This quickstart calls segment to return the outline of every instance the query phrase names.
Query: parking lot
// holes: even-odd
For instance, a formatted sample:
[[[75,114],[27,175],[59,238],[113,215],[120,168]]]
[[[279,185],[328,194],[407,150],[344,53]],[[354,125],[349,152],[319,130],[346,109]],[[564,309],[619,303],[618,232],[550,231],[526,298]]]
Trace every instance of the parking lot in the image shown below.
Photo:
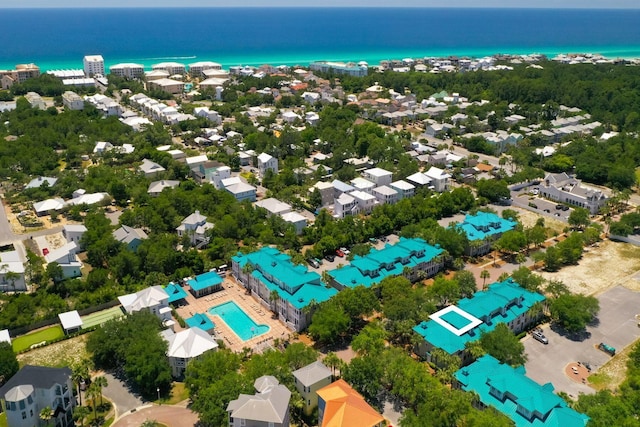
[[[511,190],[512,205],[538,213],[544,216],[549,216],[566,223],[570,214],[573,209],[569,208],[566,210],[559,209],[559,207],[565,206],[543,198],[538,195],[535,190],[536,186],[532,187],[528,187],[520,190]]]
[[[320,274],[325,271],[329,271],[335,269],[340,265],[344,266],[349,265],[348,257],[346,255],[343,257],[335,256],[335,258],[332,262],[324,258],[321,259],[322,263],[317,269],[308,264],[309,271],[314,271]],[[399,240],[399,236],[392,234],[386,237],[387,241],[386,242],[378,238],[376,243],[371,246],[377,249],[382,249],[387,244],[396,244]]]
[[[602,342],[607,344],[620,351],[640,338],[640,332],[635,315],[640,313],[640,293],[628,289],[621,286],[617,286],[598,296],[600,304],[599,322],[595,325],[587,327],[587,333],[580,341],[579,337],[572,338],[564,336],[548,326],[543,327],[543,331],[549,341],[547,345],[535,340],[530,336],[524,339],[525,351],[528,357],[528,361],[525,365],[528,376],[541,384],[550,382],[554,385],[556,392],[563,391],[576,398],[579,393],[595,393],[593,389],[587,385],[571,380],[565,373],[565,369],[568,364],[574,362],[580,362],[590,365],[593,373],[610,359],[609,355],[598,349],[597,345]]]

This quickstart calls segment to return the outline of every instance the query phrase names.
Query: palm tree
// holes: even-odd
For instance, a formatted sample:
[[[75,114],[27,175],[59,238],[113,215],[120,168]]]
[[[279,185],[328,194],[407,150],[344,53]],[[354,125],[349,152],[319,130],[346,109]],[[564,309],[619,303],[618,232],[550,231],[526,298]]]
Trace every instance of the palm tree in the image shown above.
[[[76,386],[79,398],[79,405],[82,406],[82,396],[81,392],[80,387],[81,382],[89,378],[90,374],[89,372],[91,368],[91,359],[85,358],[72,366],[72,380]]]
[[[271,309],[276,317],[278,312],[277,307],[277,303],[280,297],[278,293],[275,289],[270,292],[269,296],[270,306],[271,304]]]
[[[89,415],[90,411],[89,407],[79,405],[81,406],[77,406],[74,410],[74,419],[78,421],[80,421],[81,427],[83,427],[84,423],[84,419]]]
[[[485,289],[486,280],[489,278],[490,278],[490,274],[488,270],[485,269],[481,271],[480,276],[483,280],[483,289]]]
[[[328,367],[332,369],[332,380],[336,378],[335,372],[336,368],[340,366],[341,359],[339,358],[335,352],[329,352],[326,356],[323,361]]]
[[[50,421],[52,418],[52,411],[51,407],[47,406],[40,411],[39,416],[40,420],[44,421],[45,425],[49,425]]]
[[[93,381],[94,386],[95,385],[99,392],[100,396],[100,406],[104,405],[103,404],[103,400],[102,391],[103,388],[108,386],[108,382],[105,376],[100,376],[96,377]]]
[[[94,414],[94,420],[97,416],[96,403],[96,399],[97,399],[100,394],[101,396],[100,389],[95,385],[97,384],[93,383],[87,388],[86,393],[86,397],[92,401],[92,405]]]

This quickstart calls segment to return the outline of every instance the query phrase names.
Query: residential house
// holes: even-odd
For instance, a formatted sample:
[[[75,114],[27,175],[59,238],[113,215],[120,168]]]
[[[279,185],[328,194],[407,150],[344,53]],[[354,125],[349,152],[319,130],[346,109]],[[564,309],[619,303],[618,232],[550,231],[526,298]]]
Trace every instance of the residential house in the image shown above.
[[[149,178],[157,176],[158,174],[166,171],[166,169],[157,163],[145,158],[142,162],[138,169],[144,173],[145,177]]]
[[[231,168],[216,161],[208,161],[191,170],[191,171],[197,181],[201,183],[208,182],[212,184],[217,189],[223,189],[222,180],[226,179],[231,177]]]
[[[260,176],[263,177],[265,176],[267,170],[271,170],[274,174],[278,174],[278,159],[266,153],[262,153],[257,157],[258,165],[257,165]]]
[[[283,220],[288,223],[292,224],[297,235],[302,234],[304,229],[307,225],[307,218],[303,215],[297,212],[288,212],[280,215]]]
[[[183,378],[186,368],[190,361],[199,357],[207,351],[215,351],[218,347],[217,342],[206,332],[199,328],[190,328],[176,333],[170,329],[166,329],[159,334],[168,342],[167,356],[172,372],[173,378]]]
[[[171,309],[168,304],[169,296],[165,290],[160,286],[156,285],[147,288],[132,294],[129,294],[117,297],[126,313],[130,314],[144,310],[149,312],[155,315],[162,320],[166,321],[171,319]]]
[[[56,184],[58,179],[54,177],[44,177],[40,176],[38,177],[33,179],[26,185],[25,189],[38,188],[39,188],[46,183],[47,187],[52,187]]]
[[[179,237],[189,236],[192,245],[196,245],[208,241],[209,237],[206,235],[206,231],[215,227],[212,223],[206,221],[208,217],[201,215],[199,210],[196,210],[195,212],[184,219],[176,229]]]
[[[228,180],[222,180],[225,189],[227,191],[233,195],[238,201],[242,201],[247,200],[251,202],[255,202],[256,198],[257,188],[249,184],[239,180],[236,182],[229,185],[224,184]]]
[[[565,173],[551,173],[546,175],[539,188],[542,196],[561,203],[565,203],[573,206],[587,209],[593,215],[597,214],[602,206],[604,206],[608,198],[603,190],[584,185],[582,181]]]
[[[370,214],[373,209],[377,203],[376,197],[369,193],[359,190],[355,190],[349,194],[355,201],[358,207],[358,213],[366,215]]]
[[[165,189],[172,189],[178,187],[181,181],[173,180],[161,180],[159,181],[155,181],[151,182],[149,186],[147,191],[150,196],[155,197],[159,196]]]
[[[84,110],[84,99],[76,93],[72,91],[65,91],[62,95],[62,99],[64,107],[70,110]]]
[[[0,253],[0,291],[5,292],[22,292],[27,291],[27,288],[25,276],[25,267],[20,254],[16,251],[9,251]]]
[[[45,103],[41,96],[38,93],[34,92],[27,92],[24,96],[24,97],[28,102],[30,104],[31,108],[37,109],[44,110],[47,108]]]
[[[318,398],[317,391],[332,383],[332,373],[330,369],[325,366],[322,362],[316,361],[297,370],[292,373],[294,377],[294,383],[304,402],[304,410],[308,415],[318,404]]]
[[[37,216],[42,216],[50,214],[50,212],[55,211],[59,211],[64,208],[65,204],[64,200],[59,197],[51,199],[47,199],[39,202],[33,203],[33,208]]]
[[[467,236],[468,244],[465,250],[465,254],[469,256],[481,256],[489,252],[493,242],[501,237],[504,232],[512,230],[517,226],[516,222],[511,220],[502,218],[493,213],[480,211],[474,215],[472,214],[467,214],[463,222],[455,225],[459,229]]]
[[[81,246],[80,242],[85,232],[87,232],[87,228],[82,224],[68,224],[64,226],[63,225],[62,234],[68,242],[75,242],[80,248]]]
[[[339,218],[344,218],[347,216],[357,215],[359,211],[358,209],[358,205],[355,198],[348,194],[342,192],[334,201],[334,217]]]
[[[265,209],[269,215],[277,215],[279,216],[286,213],[291,212],[292,208],[289,204],[280,201],[274,198],[268,198],[257,202],[254,205],[255,207]]]
[[[433,166],[424,174],[431,179],[431,187],[433,187],[433,190],[439,193],[441,193],[449,190],[450,185],[450,181],[451,175],[447,173],[443,170],[434,166]]]
[[[70,368],[55,368],[29,365],[25,365],[0,388],[0,398],[4,401],[3,407],[6,412],[6,422],[9,427],[38,427],[42,425],[41,412],[46,408],[51,409],[49,422],[56,427],[72,427],[76,425],[73,419],[73,411],[76,404],[76,400],[73,394],[73,384],[71,378],[72,373]]]
[[[203,117],[207,119],[214,124],[221,124],[222,120],[218,112],[213,110],[211,110],[207,107],[195,107],[194,110],[194,115],[197,117]]]
[[[196,168],[197,168],[201,165],[207,163],[209,160],[207,156],[208,155],[199,155],[197,156],[188,157],[184,160],[190,170]]]
[[[363,177],[368,180],[375,183],[378,186],[388,185],[391,184],[393,175],[392,172],[386,170],[381,168],[376,167],[376,168],[367,169],[362,172]]]
[[[76,253],[78,249],[77,243],[72,241],[57,249],[53,250],[44,257],[47,264],[56,263],[61,267],[63,276],[65,278],[79,277],[81,274],[81,269],[82,263],[77,258]]]
[[[384,417],[369,405],[361,395],[357,392],[346,382],[342,378],[318,390],[318,427],[381,427],[385,425]]]
[[[427,187],[431,186],[432,180],[431,178],[427,177],[424,173],[418,172],[406,177],[406,181],[418,188],[423,187]]]
[[[585,427],[589,421],[589,417],[570,408],[565,400],[553,392],[555,387],[550,383],[541,385],[526,376],[524,365],[516,368],[500,362],[490,355],[484,355],[473,363],[458,370],[455,374],[455,387],[473,393],[479,400],[478,405],[481,409],[491,406],[511,419],[517,427],[539,426],[552,427]]]
[[[422,322],[412,329],[423,339],[416,347],[417,354],[431,362],[437,363],[432,353],[434,349],[438,348],[449,354],[460,357],[463,364],[470,363],[472,356],[466,349],[467,343],[479,340],[482,334],[493,331],[498,324],[504,323],[516,334],[526,330],[537,322],[543,315],[543,310],[531,310],[536,306],[540,306],[545,303],[546,297],[536,292],[527,291],[510,278],[502,282],[492,284],[486,290],[476,292],[472,297],[459,300],[456,305],[451,305],[429,316],[430,320]]]
[[[358,190],[370,194],[372,194],[373,189],[377,186],[374,182],[368,180],[362,177],[356,177],[350,181],[351,185],[353,186],[354,190]]]
[[[0,343],[5,342],[11,345],[11,338],[8,329],[2,329],[4,330],[0,330]]]
[[[270,247],[264,247],[257,251],[247,254],[238,254],[232,258],[232,270],[234,277],[258,299],[261,304],[268,307],[277,314],[279,319],[290,329],[297,332],[304,330],[310,322],[313,312],[306,312],[305,308],[313,304],[318,304],[327,300],[338,292],[334,289],[329,288],[321,281],[321,277],[318,273],[308,271],[304,265],[296,265],[291,262],[290,256]]]
[[[453,127],[451,124],[445,123],[431,123],[426,127],[425,132],[427,136],[436,137],[441,136],[449,132]]]
[[[144,239],[148,238],[147,234],[142,229],[138,228],[134,228],[124,225],[121,226],[121,227],[115,230],[112,234],[115,240],[126,245],[128,249],[135,252]]]
[[[190,291],[194,297],[199,298],[221,290],[223,289],[223,280],[217,272],[213,271],[211,271],[198,275],[194,278],[188,279],[186,283],[190,286]]]
[[[254,386],[257,392],[255,395],[240,394],[237,400],[232,400],[228,405],[226,409],[229,415],[229,427],[290,427],[289,407],[289,403],[292,393],[273,376],[261,376],[254,382]]]
[[[321,181],[317,181],[311,188],[310,191],[314,191],[316,188],[320,193],[322,202],[322,206],[326,206],[332,204],[334,199],[334,189],[333,184]]]
[[[389,186],[383,185],[373,189],[373,195],[377,200],[378,204],[395,204],[399,199],[399,195],[397,191]]]
[[[103,141],[99,141],[95,143],[95,145],[93,151],[94,154],[103,154],[113,149],[113,144],[109,142]]]
[[[361,285],[369,287],[380,282],[385,278],[402,275],[412,281],[430,277],[438,273],[444,266],[443,250],[438,246],[431,246],[423,240],[418,238],[409,239],[402,237],[395,245],[387,244],[381,250],[373,249],[365,256],[356,255],[349,265],[329,271],[330,284],[340,290],[348,287],[352,288]]]
[[[398,200],[406,198],[413,197],[415,193],[415,186],[403,180],[399,180],[391,183],[389,186],[393,189],[398,193]]]

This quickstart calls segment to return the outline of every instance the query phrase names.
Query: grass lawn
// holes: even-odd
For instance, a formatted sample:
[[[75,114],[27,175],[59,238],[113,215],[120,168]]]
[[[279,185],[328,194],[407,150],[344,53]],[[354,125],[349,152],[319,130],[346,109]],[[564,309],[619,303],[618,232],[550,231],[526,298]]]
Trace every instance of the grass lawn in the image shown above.
[[[173,405],[183,401],[189,398],[189,394],[185,387],[185,384],[182,382],[173,382],[171,393],[169,398],[164,398],[156,402],[157,403]]]
[[[12,341],[14,352],[19,352],[30,348],[34,344],[40,343],[44,341],[48,341],[63,337],[64,335],[61,325],[57,325],[26,335],[18,337]]]
[[[8,427],[7,418],[5,413],[4,412],[0,414],[0,427]]]

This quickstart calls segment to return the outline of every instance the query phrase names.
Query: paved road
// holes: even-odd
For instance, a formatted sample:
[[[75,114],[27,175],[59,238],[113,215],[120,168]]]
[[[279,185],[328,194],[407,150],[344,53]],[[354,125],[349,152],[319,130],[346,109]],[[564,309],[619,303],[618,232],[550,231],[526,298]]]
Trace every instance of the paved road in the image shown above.
[[[103,393],[107,398],[113,402],[116,413],[116,418],[125,414],[135,408],[142,406],[144,402],[139,396],[132,394],[124,383],[109,373],[105,373],[104,375],[107,379],[108,383],[107,387],[103,389]]]
[[[11,243],[17,238],[12,231],[11,226],[8,220],[4,206],[2,197],[0,200],[0,244],[6,244]]]
[[[160,406],[153,405],[153,406],[143,408],[136,410],[136,412],[127,414],[116,421],[112,426],[115,427],[137,427],[143,424],[147,420],[154,420],[170,427],[192,427],[198,424],[198,415],[189,409],[179,406],[168,406],[164,405]]]

